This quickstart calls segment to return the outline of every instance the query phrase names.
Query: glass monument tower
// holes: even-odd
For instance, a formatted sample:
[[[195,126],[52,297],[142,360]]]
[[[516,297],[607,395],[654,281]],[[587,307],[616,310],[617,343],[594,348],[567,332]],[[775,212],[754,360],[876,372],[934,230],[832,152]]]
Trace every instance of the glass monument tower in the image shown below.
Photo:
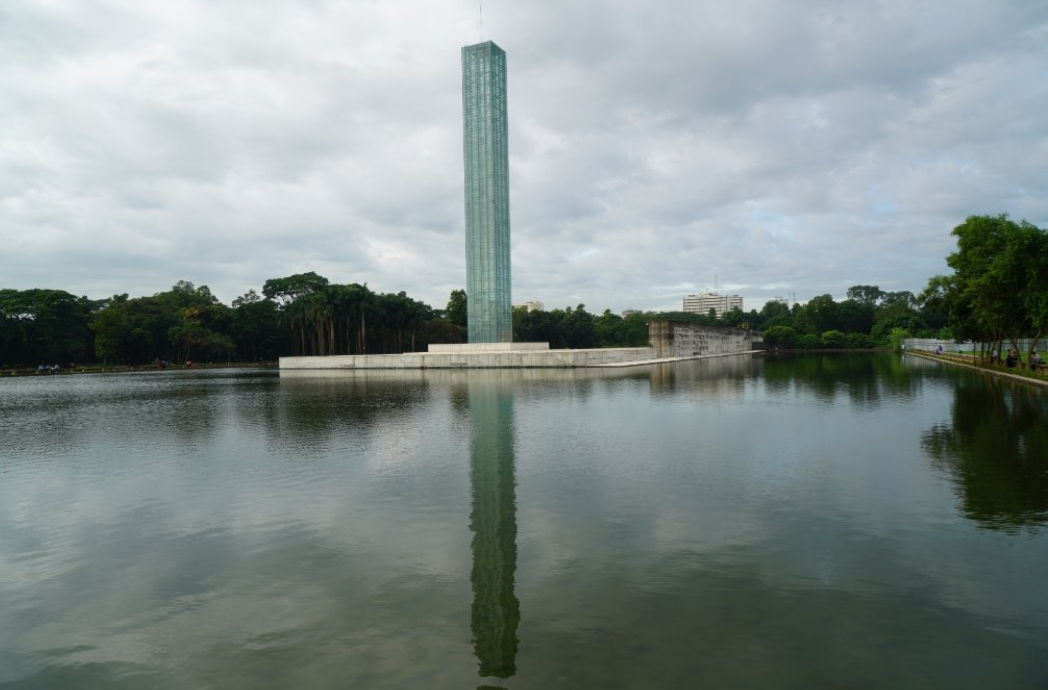
[[[506,53],[492,41],[462,47],[463,147],[464,151],[468,334],[469,343],[512,342],[512,335],[507,97],[506,80]]]

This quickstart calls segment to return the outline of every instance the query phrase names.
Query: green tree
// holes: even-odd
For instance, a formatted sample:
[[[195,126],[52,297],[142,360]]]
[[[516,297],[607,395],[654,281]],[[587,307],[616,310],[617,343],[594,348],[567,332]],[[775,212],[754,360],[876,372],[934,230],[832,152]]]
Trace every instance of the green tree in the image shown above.
[[[838,310],[837,304],[829,294],[826,294],[812,298],[805,306],[805,311],[808,315],[816,331],[820,333],[829,330],[834,330],[839,327]]]
[[[847,291],[847,297],[866,307],[873,308],[881,301],[885,294],[878,286],[863,285],[851,286]]]
[[[120,301],[114,301],[93,315],[90,325],[95,334],[94,345],[95,354],[102,359],[104,365],[111,359],[115,361],[120,359],[122,346],[128,334],[128,323],[124,308],[128,297],[125,293]]]
[[[768,329],[777,326],[789,326],[792,322],[789,306],[777,300],[773,300],[765,303],[760,312],[761,322],[761,328]]]
[[[892,349],[897,351],[902,349],[902,345],[903,341],[911,336],[910,332],[903,328],[896,327],[891,329],[889,336],[889,345]]]
[[[563,340],[568,348],[581,349],[593,348],[597,346],[597,338],[594,320],[594,316],[585,310],[585,305],[580,303],[574,310],[569,307],[565,310],[565,317],[561,324]]]
[[[280,335],[282,331],[279,309],[275,301],[261,298],[253,289],[233,301],[230,332],[233,339],[238,359],[246,361],[274,360],[280,355]]]
[[[625,331],[626,323],[622,317],[606,309],[601,315],[594,320],[594,328],[598,347],[624,347],[627,340]]]
[[[464,328],[468,327],[468,299],[465,290],[458,289],[451,291],[445,312],[445,316],[449,322],[457,326]]]
[[[795,344],[797,337],[797,333],[792,327],[788,326],[777,325],[767,329],[763,335],[764,342],[771,347],[779,347],[787,349],[792,348]]]
[[[846,334],[838,330],[830,330],[823,333],[821,337],[823,347],[830,349],[844,349],[846,346]]]
[[[848,333],[868,333],[874,324],[874,307],[855,299],[851,298],[840,302],[837,306],[837,317],[840,328]]]
[[[947,257],[947,263],[954,271],[955,287],[960,293],[960,299],[970,305],[972,324],[981,332],[982,340],[993,343],[998,348],[1007,339],[1017,349],[1017,341],[1032,325],[1025,298],[1028,285],[1030,258],[1027,254],[1031,245],[1036,246],[1035,236],[1042,232],[1027,223],[1017,224],[1003,214],[998,216],[970,216],[952,231],[957,240],[958,250]]]
[[[263,296],[274,301],[279,305],[286,324],[292,334],[293,350],[294,354],[304,355],[310,353],[319,354],[315,321],[318,315],[316,301],[310,302],[308,296],[326,289],[329,284],[328,279],[313,272],[308,272],[280,278],[268,279],[263,286]]]
[[[16,365],[27,365],[43,363],[64,364],[89,357],[93,349],[93,333],[89,327],[91,303],[86,297],[78,297],[61,290],[46,289],[16,290],[0,290],[0,362]]]

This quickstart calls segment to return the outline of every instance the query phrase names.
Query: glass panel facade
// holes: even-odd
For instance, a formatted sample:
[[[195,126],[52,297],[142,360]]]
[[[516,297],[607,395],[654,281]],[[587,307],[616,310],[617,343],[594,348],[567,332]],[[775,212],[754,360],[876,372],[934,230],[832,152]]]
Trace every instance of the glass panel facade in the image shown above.
[[[467,285],[468,307],[468,338],[470,343],[511,342],[512,338],[507,97],[506,82],[506,54],[491,41],[462,48],[463,104]]]

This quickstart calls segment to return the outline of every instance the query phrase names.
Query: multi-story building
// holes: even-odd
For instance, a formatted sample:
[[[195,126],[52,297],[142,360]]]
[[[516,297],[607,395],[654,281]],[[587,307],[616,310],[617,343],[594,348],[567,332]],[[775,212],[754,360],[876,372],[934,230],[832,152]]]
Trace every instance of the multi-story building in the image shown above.
[[[740,310],[744,307],[742,297],[737,295],[719,295],[715,293],[700,293],[685,296],[683,300],[683,312],[707,315],[711,309],[715,310],[718,319],[737,306]]]
[[[470,343],[511,342],[512,336],[507,92],[506,83],[506,53],[492,41],[462,47],[463,149],[464,153],[468,322],[468,339]]]
[[[513,304],[513,308],[525,308],[528,312],[539,311],[544,311],[544,303],[540,301],[528,301],[525,302]]]

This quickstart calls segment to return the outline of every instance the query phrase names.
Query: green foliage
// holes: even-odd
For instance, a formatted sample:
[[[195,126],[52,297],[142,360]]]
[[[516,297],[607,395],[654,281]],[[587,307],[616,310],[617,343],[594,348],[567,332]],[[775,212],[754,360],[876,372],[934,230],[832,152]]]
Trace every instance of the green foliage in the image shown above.
[[[954,229],[953,234],[957,239],[958,249],[947,258],[947,264],[955,270],[953,288],[960,293],[957,298],[969,306],[973,330],[980,331],[983,339],[996,344],[1008,339],[1014,343],[1025,334],[1031,334],[1036,339],[1043,335],[1048,324],[1048,299],[1045,295],[1045,284],[1036,282],[1047,277],[1044,266],[1048,243],[1045,232],[1024,221],[1017,224],[1005,215],[993,216],[972,216]]]
[[[788,325],[791,321],[790,311],[788,306],[781,302],[773,300],[766,302],[755,321],[755,326],[762,326],[766,329],[779,325]]]
[[[276,359],[285,348],[281,347],[285,342],[289,344],[289,340],[281,340],[281,317],[277,304],[271,299],[263,299],[252,290],[243,296],[234,300],[230,331],[235,347],[237,359],[243,361],[270,361]]]
[[[445,319],[434,318],[426,321],[423,325],[423,336],[425,341],[430,344],[457,344],[467,342],[468,336],[466,328],[455,324]]]
[[[837,329],[839,324],[838,313],[838,307],[830,295],[826,294],[811,299],[804,308],[816,332],[823,332]]]
[[[824,332],[821,337],[822,343],[822,347],[829,349],[844,349],[846,346],[846,334],[838,330],[830,330]]]
[[[465,290],[459,289],[451,291],[445,312],[445,317],[450,323],[463,328],[468,328],[468,299]]]
[[[18,290],[0,289],[0,363],[11,365],[59,364],[63,365],[89,357],[93,353],[92,333],[88,326],[91,303],[86,297],[76,297],[64,291],[45,289]]]
[[[110,359],[115,360],[119,358],[121,342],[127,330],[127,320],[125,312],[120,303],[114,303],[95,313],[90,322],[90,327],[95,333],[94,347],[95,353],[105,363]]]
[[[892,328],[889,334],[889,345],[892,350],[898,351],[902,349],[902,341],[911,336],[910,332],[903,328]]]
[[[867,349],[872,347],[871,341],[868,335],[861,333],[848,333],[845,337],[845,343],[844,347],[848,349]]]
[[[818,349],[822,346],[822,342],[818,335],[811,334],[803,334],[797,338],[795,345],[798,349],[810,349],[808,350]]]
[[[263,288],[264,297],[277,301],[282,307],[294,302],[303,296],[320,291],[327,287],[329,283],[328,279],[318,275],[314,271],[281,278],[270,279],[265,282]]]
[[[737,306],[736,306],[723,315],[719,322],[722,325],[733,327],[745,327],[749,325],[747,315]]]
[[[854,299],[849,299],[837,304],[837,311],[838,323],[841,329],[848,333],[869,333],[874,323],[875,312],[873,306],[858,301]]]
[[[795,345],[797,337],[797,333],[791,326],[773,326],[765,331],[763,335],[764,341],[769,347],[791,348]]]
[[[1016,223],[1003,214],[998,216],[971,216],[951,232],[957,240],[957,250],[947,257],[947,263],[955,272],[950,276],[934,276],[916,299],[930,328],[941,329],[947,327],[952,337],[987,342],[1000,351],[1006,342],[1015,347],[1022,336],[1031,338],[1031,353],[1048,330],[1048,232],[1024,221]]]
[[[879,303],[885,294],[878,286],[859,285],[848,288],[847,297],[861,305],[871,309]]]

